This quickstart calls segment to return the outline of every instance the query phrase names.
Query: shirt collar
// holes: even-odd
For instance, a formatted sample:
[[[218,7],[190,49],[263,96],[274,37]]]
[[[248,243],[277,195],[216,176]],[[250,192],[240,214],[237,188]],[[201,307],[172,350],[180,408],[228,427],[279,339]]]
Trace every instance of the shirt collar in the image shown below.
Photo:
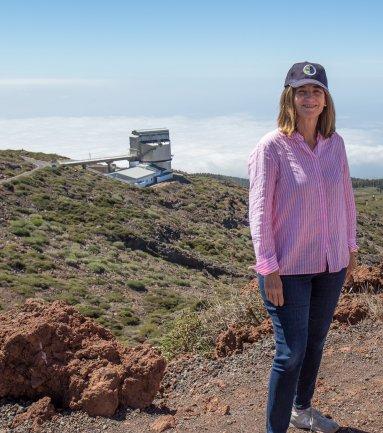
[[[291,137],[300,141],[304,141],[304,137],[296,130],[292,133]],[[318,130],[317,132],[317,139],[318,143],[325,140],[321,133]]]

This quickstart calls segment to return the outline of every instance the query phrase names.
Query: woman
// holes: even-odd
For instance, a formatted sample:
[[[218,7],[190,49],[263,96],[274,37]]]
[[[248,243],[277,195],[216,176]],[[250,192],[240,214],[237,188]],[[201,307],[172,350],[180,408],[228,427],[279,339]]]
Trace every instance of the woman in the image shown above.
[[[335,130],[335,110],[327,85],[325,69],[319,64],[303,62],[293,65],[288,72],[285,82],[285,88],[281,96],[278,128],[263,136],[249,157],[248,166],[250,184],[249,199],[249,220],[257,265],[251,267],[256,271],[261,296],[273,323],[276,350],[269,380],[266,428],[267,433],[285,433],[290,426],[323,433],[332,433],[338,430],[339,425],[311,406],[315,384],[325,341],[343,284],[351,275],[356,263],[356,211],[345,146],[342,138]]]

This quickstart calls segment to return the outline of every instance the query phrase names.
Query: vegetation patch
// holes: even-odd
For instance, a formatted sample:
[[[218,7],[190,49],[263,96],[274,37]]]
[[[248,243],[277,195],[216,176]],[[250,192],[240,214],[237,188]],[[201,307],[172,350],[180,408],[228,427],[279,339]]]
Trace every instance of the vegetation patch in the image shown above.
[[[127,280],[126,283],[127,286],[133,290],[140,292],[146,292],[147,290],[146,286],[145,286],[144,282],[137,280]]]

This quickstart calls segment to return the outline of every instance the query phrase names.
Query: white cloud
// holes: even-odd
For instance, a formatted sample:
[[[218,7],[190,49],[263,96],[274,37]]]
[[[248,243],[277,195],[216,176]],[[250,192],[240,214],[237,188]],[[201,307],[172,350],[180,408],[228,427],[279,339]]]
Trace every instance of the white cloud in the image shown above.
[[[240,114],[234,115],[200,118],[178,116],[166,117],[49,117],[22,119],[0,119],[0,149],[21,149],[56,153],[73,158],[95,157],[124,154],[129,146],[129,135],[133,129],[156,128],[167,127],[170,131],[174,158],[172,164],[173,168],[191,172],[210,172],[243,177],[247,177],[247,158],[261,136],[276,127],[275,121],[258,121],[249,115]],[[339,130],[345,141],[351,171],[351,175],[362,177],[383,177],[383,123],[361,128],[344,128]],[[371,171],[371,163],[376,167],[373,175]]]
[[[350,164],[361,164],[365,165],[370,164],[381,164],[382,170],[382,177],[383,175],[383,139],[382,141],[383,124],[381,125],[375,125],[375,127],[357,128],[343,128],[338,130],[344,139],[348,157]]]

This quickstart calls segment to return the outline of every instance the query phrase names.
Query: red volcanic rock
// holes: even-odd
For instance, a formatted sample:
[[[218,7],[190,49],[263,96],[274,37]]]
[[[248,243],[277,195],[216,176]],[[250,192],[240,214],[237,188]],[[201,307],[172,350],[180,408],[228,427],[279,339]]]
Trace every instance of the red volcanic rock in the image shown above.
[[[156,419],[150,426],[151,430],[152,430],[158,433],[162,432],[168,429],[176,427],[177,422],[174,416],[172,415],[163,415]]]
[[[210,396],[205,403],[203,411],[206,413],[210,412],[211,413],[213,412],[222,415],[228,415],[230,412],[230,406],[221,402],[217,396]]]
[[[334,314],[333,319],[341,323],[351,324],[355,324],[360,321],[364,319],[368,314],[368,308],[363,301],[353,295],[345,294],[340,299]]]
[[[265,335],[269,334],[273,331],[271,318],[267,318],[259,325],[246,325],[240,326],[235,324],[229,325],[227,330],[222,332],[218,336],[216,340],[215,355],[217,357],[223,357],[242,352],[244,343],[253,343],[261,339]]]
[[[50,420],[56,413],[53,405],[49,397],[45,397],[30,405],[26,412],[16,415],[14,419],[12,424],[12,428],[15,428],[20,425],[30,420],[32,421],[32,431],[39,431],[40,426],[46,421]]]
[[[346,291],[351,290],[354,292],[365,292],[367,288],[373,291],[373,292],[377,292],[383,288],[383,261],[378,266],[358,265],[354,270],[350,282],[344,284]]]
[[[120,344],[108,330],[80,314],[72,307],[59,300],[49,304],[42,301],[28,300],[20,310],[12,310],[0,316],[0,397],[23,397],[33,399],[43,396],[49,396],[55,404],[75,410],[84,410],[90,415],[112,416],[118,407],[144,408],[151,404],[160,386],[166,365],[165,360],[157,350],[147,345],[142,345],[132,348],[127,348]]]

